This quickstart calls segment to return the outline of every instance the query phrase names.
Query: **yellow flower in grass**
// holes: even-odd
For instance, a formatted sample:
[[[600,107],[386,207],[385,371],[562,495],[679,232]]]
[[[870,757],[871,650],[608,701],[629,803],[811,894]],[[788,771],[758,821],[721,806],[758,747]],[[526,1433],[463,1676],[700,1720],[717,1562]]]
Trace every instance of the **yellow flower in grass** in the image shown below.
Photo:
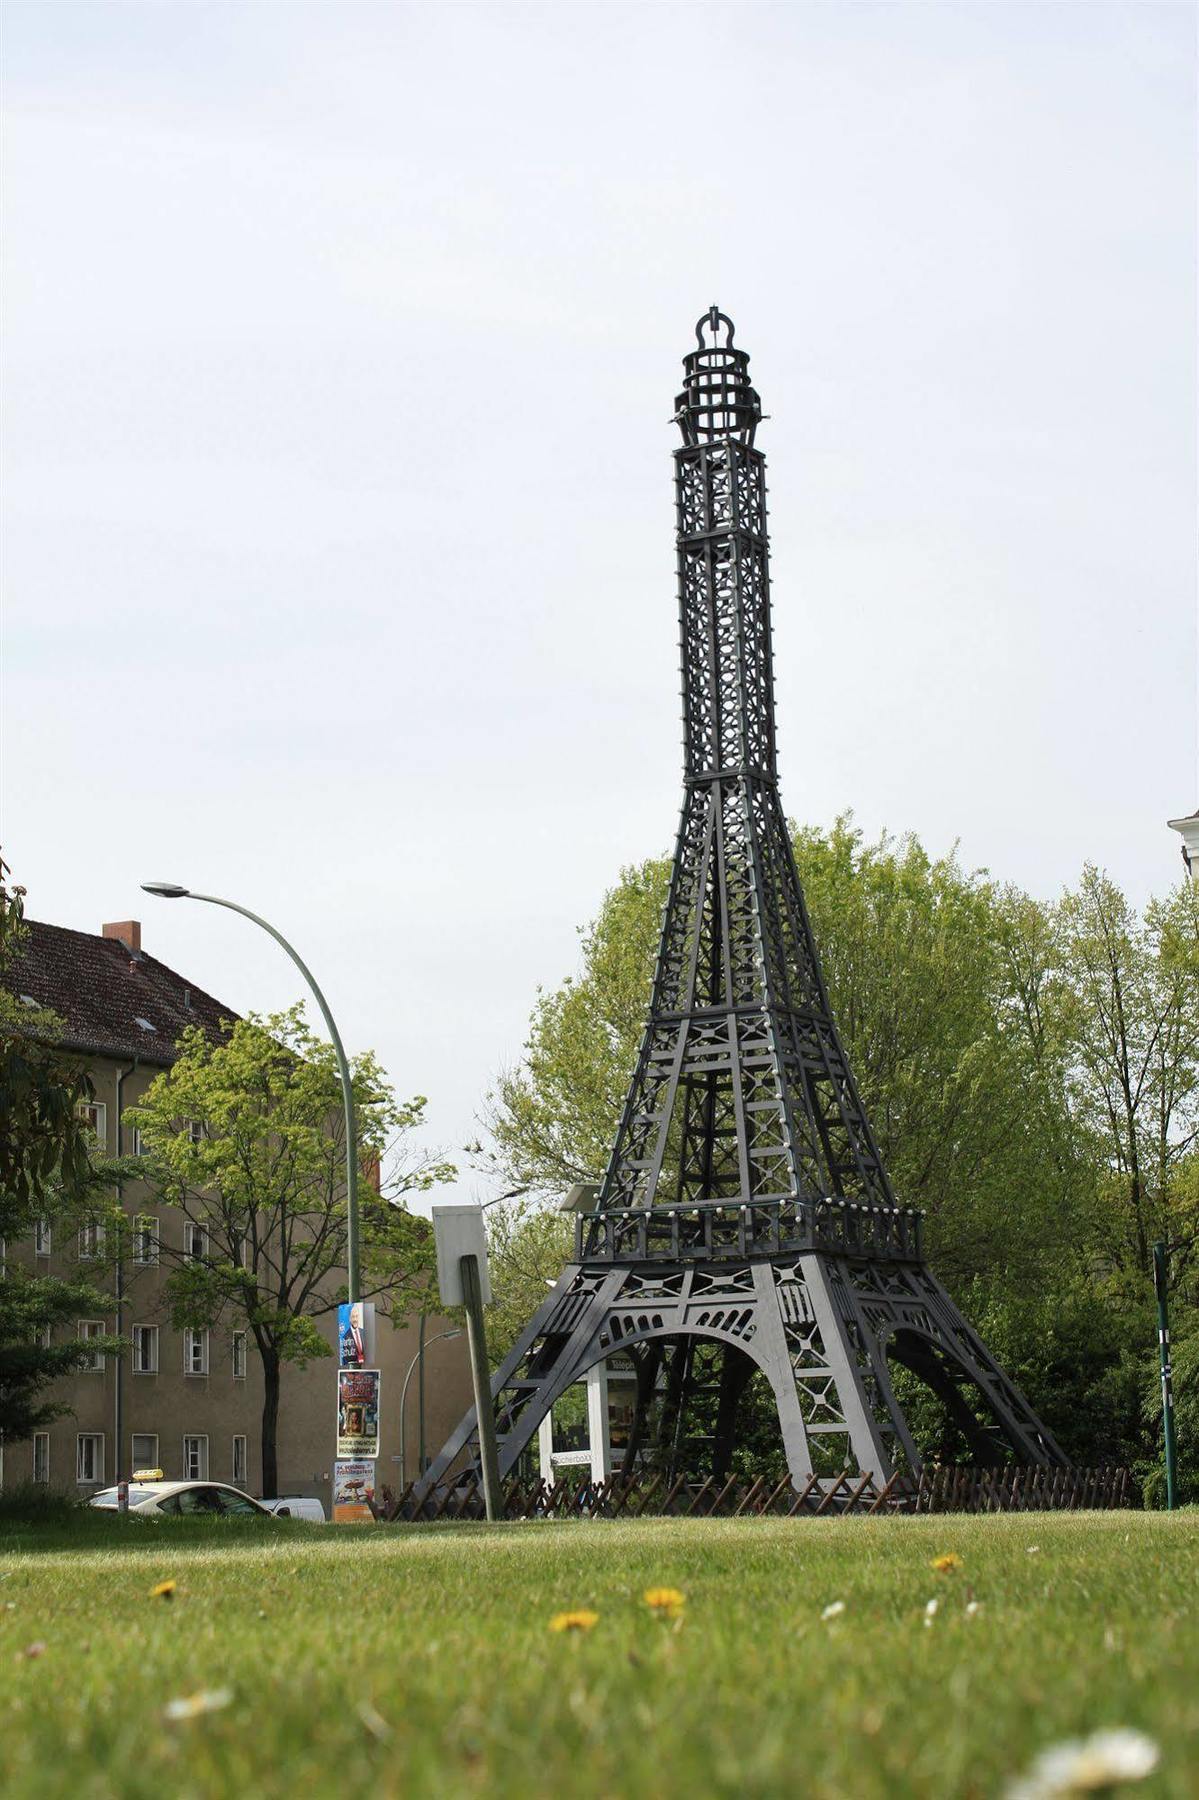
[[[963,1566],[963,1559],[956,1552],[948,1552],[937,1556],[931,1560],[930,1567],[935,1571],[942,1574],[952,1573]]]
[[[593,1629],[598,1621],[599,1616],[597,1612],[583,1609],[558,1613],[550,1619],[550,1630],[560,1633],[570,1633],[574,1632],[585,1633]]]
[[[668,1587],[656,1587],[645,1591],[643,1598],[645,1604],[656,1616],[673,1619],[680,1617],[686,1602],[686,1597],[681,1591]]]
[[[173,1579],[166,1579],[156,1584],[149,1592],[149,1597],[162,1599],[168,1601],[173,1599],[177,1589],[177,1582]]]

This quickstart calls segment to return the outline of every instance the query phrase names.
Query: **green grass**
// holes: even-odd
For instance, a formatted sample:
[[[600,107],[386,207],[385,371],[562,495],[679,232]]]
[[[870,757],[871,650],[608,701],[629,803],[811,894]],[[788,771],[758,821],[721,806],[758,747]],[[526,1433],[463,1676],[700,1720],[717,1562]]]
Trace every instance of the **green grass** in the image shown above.
[[[0,1525],[0,1788],[5,1794],[140,1797],[370,1795],[598,1796],[606,1800],[668,1800],[677,1796],[992,1797],[1047,1744],[1106,1725],[1138,1726],[1161,1742],[1162,1764],[1140,1793],[1190,1800],[1199,1792],[1199,1513],[823,1521],[675,1521],[398,1528],[85,1520],[81,1531]],[[233,1693],[226,1708],[183,1724],[163,1720],[170,1698],[221,1687]],[[680,1587],[688,1601],[678,1629],[650,1617],[640,1596],[653,1583]],[[576,1606],[596,1609],[599,1623],[584,1637],[552,1634],[550,1615]],[[936,1576],[928,1559],[951,1548],[965,1560],[959,1573]],[[179,1583],[172,1602],[147,1597],[162,1577]],[[839,1599],[845,1614],[824,1624],[820,1609]],[[928,1627],[923,1608],[934,1595],[942,1604]]]

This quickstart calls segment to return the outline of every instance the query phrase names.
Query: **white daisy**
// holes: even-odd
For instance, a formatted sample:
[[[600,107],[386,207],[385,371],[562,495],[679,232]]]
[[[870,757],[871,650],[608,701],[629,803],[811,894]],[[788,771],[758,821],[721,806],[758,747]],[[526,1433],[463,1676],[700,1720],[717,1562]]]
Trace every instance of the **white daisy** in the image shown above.
[[[1121,1728],[1096,1732],[1084,1740],[1069,1740],[1048,1749],[1039,1756],[1027,1775],[1007,1788],[1006,1800],[1053,1800],[1057,1797],[1102,1792],[1124,1783],[1143,1780],[1154,1771],[1160,1759],[1159,1747],[1151,1738],[1136,1730]]]

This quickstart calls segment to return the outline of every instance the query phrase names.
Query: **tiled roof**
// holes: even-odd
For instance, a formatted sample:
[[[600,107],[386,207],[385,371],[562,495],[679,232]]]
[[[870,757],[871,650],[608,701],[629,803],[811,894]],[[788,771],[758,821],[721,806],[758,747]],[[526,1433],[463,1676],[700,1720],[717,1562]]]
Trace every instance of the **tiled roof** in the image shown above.
[[[222,1021],[236,1021],[238,1014],[151,956],[131,950],[123,941],[26,919],[26,939],[9,972],[8,990],[54,1012],[65,1022],[64,1045],[68,1048],[164,1066],[174,1062],[176,1042],[187,1027],[200,1024],[214,1037],[221,1034]]]

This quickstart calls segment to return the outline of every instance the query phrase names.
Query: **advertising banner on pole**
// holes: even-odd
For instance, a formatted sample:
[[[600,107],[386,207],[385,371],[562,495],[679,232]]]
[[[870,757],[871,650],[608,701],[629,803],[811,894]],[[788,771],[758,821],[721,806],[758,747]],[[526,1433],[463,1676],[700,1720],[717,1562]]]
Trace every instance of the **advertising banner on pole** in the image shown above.
[[[334,1464],[332,1506],[334,1522],[370,1521],[373,1517],[369,1503],[375,1492],[375,1462],[368,1460],[344,1460]]]
[[[338,1306],[338,1361],[341,1368],[365,1368],[374,1361],[375,1308],[373,1303],[357,1301],[352,1303],[344,1302]]]
[[[371,1369],[340,1368],[338,1372],[337,1395],[337,1430],[336,1455],[337,1459],[374,1460],[379,1455],[380,1371]]]

